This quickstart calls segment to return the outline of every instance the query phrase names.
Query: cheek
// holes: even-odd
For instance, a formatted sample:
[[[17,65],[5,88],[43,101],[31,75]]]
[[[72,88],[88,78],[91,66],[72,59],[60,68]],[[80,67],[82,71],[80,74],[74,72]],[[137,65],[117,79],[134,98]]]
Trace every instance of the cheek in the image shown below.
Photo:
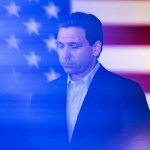
[[[62,53],[60,52],[58,52],[58,56],[60,60],[62,57]]]
[[[59,63],[61,64],[63,61],[62,57],[60,56],[62,55],[58,55]]]
[[[74,57],[74,60],[77,62],[75,63],[79,65],[77,66],[84,66],[84,64],[86,64],[89,59],[88,56],[83,54],[84,55],[81,55]]]
[[[89,63],[87,62],[91,61],[92,57],[93,57],[92,52],[92,50],[88,48],[86,49],[85,47],[84,49],[80,49],[80,51],[76,51],[71,53],[72,59],[73,60],[77,63],[76,64],[81,65],[84,64],[82,65]]]
[[[82,53],[81,53],[77,55],[78,59],[79,59],[84,62],[84,61],[88,61],[92,56],[92,55],[91,51],[89,51],[83,50]]]

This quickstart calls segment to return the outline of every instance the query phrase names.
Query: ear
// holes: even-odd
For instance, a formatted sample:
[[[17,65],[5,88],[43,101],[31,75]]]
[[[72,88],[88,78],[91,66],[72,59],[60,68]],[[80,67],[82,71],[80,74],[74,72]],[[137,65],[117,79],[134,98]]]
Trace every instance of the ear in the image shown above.
[[[101,51],[101,42],[100,41],[96,41],[92,47],[93,47],[93,56],[97,56],[95,57],[99,56],[99,55]]]

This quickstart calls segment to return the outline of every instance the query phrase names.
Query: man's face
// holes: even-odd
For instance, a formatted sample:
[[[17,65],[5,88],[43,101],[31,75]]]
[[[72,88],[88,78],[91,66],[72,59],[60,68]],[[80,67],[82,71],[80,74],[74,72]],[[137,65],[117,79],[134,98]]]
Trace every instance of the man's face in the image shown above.
[[[83,77],[88,73],[89,73],[95,64],[96,62],[95,50],[94,46],[90,46],[86,38],[85,32],[82,28],[74,27],[70,27],[66,28],[60,28],[60,29],[58,33],[58,37],[57,42],[59,59],[60,63],[64,69],[66,73],[67,73],[70,75],[76,75],[82,77]]]

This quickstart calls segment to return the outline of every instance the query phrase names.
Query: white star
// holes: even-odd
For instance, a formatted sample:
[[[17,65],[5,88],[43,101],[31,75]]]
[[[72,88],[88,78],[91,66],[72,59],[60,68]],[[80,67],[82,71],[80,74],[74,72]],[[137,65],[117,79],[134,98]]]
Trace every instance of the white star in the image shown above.
[[[19,17],[19,11],[21,10],[19,6],[18,6],[13,2],[12,1],[9,5],[5,6],[4,6],[7,10],[9,15],[11,16],[15,15],[13,16]]]
[[[59,11],[59,7],[55,6],[53,3],[49,3],[49,5],[42,8],[46,9],[45,10],[47,14],[48,18],[55,17],[57,19],[58,18],[58,14],[60,10]]]
[[[44,43],[45,42],[47,46],[49,51],[53,50],[57,50],[57,46],[56,39],[54,37],[50,36],[48,39],[44,39]]]
[[[34,33],[38,35],[39,33],[39,28],[41,27],[40,23],[36,22],[34,19],[30,19],[29,21],[24,23],[25,27],[26,25],[27,31],[30,33],[28,34]]]
[[[18,50],[19,50],[19,46],[18,46],[20,42],[20,39],[18,39],[13,35],[12,35],[8,38],[4,40],[9,44],[7,45],[11,48],[14,48]]]
[[[24,57],[25,57],[27,61],[29,66],[31,67],[34,66],[38,68],[39,68],[39,64],[37,64],[41,61],[41,57],[40,57],[37,55],[32,51],[31,51],[29,55],[24,55]]]
[[[60,74],[54,71],[54,69],[50,69],[50,71],[46,73],[44,73],[46,77],[48,82],[49,82],[58,78],[61,76]]]

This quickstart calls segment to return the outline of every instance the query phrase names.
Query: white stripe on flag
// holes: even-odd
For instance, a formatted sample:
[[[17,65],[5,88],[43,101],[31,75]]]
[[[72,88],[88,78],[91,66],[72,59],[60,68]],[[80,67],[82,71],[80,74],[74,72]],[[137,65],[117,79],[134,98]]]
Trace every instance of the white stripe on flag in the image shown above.
[[[150,46],[104,46],[103,50],[100,56],[99,61],[107,68],[114,71],[121,72],[125,72],[130,73],[134,72],[135,73],[137,72],[150,73],[150,58],[149,60],[150,54]]]
[[[81,11],[95,14],[98,18],[100,18],[103,23],[112,24],[139,24],[139,25],[144,23],[145,24],[150,24],[150,1],[104,1],[98,0],[100,1],[95,0],[91,0],[87,1],[83,0],[72,0],[72,12],[79,11]]]
[[[145,93],[146,95],[146,97],[149,108],[150,110],[150,93]]]

